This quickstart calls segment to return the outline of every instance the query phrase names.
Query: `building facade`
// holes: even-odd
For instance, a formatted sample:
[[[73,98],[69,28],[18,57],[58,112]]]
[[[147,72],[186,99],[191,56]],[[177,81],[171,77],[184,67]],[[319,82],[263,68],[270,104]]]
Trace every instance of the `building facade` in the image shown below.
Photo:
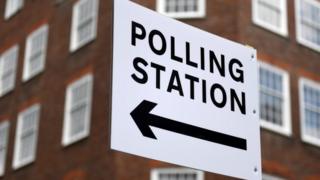
[[[108,0],[2,0],[0,4],[0,175],[2,179],[62,179],[66,180],[83,179],[138,180],[144,179],[159,180],[194,180],[233,179],[225,176],[190,169],[110,150],[110,126],[112,51],[112,21],[113,3]],[[234,41],[254,47],[257,51],[258,57],[260,104],[261,140],[263,179],[320,179],[320,17],[320,0],[314,0],[179,0],[134,0],[139,4],[204,30]]]

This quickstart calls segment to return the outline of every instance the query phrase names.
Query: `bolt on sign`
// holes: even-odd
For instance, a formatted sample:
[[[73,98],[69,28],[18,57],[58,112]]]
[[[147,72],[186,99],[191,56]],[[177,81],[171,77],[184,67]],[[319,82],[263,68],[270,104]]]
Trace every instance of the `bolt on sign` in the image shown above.
[[[258,95],[256,51],[253,49],[206,32],[161,15],[151,10],[142,7],[130,1],[116,0],[114,4],[113,55],[112,101],[111,144],[112,149],[140,156],[215,173],[246,179],[261,179],[260,134],[259,128]]]

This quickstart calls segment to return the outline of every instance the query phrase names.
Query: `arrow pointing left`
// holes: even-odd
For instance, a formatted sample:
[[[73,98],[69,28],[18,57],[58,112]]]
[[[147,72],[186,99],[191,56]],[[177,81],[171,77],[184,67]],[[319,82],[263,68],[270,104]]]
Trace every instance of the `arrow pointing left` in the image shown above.
[[[157,139],[150,127],[151,126],[155,127],[180,134],[192,137],[227,146],[243,150],[247,150],[247,143],[246,139],[241,138],[222,133],[210,130],[195,126],[172,120],[167,118],[155,115],[150,113],[153,108],[157,106],[157,104],[146,100],[143,100],[130,114],[141,132],[143,136],[155,139]]]

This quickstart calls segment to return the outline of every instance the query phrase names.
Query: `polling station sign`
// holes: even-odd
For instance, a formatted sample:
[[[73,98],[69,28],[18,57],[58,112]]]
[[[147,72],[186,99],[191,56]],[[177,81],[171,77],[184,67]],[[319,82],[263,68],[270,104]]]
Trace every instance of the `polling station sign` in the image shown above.
[[[166,17],[129,1],[117,0],[114,4],[113,55],[112,98],[111,141],[112,149],[140,156],[207,171],[245,179],[261,179],[260,135],[259,126],[257,70],[256,51],[253,49],[206,32]]]

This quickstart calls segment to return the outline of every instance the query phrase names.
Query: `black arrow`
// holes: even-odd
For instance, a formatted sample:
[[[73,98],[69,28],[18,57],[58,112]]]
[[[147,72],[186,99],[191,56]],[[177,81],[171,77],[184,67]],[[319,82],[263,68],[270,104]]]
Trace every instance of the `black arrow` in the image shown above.
[[[241,138],[210,130],[183,123],[179,122],[163,117],[151,114],[150,111],[158,104],[145,100],[143,100],[130,114],[143,135],[143,136],[155,139],[157,139],[150,127],[151,126],[181,134],[196,138],[224,145],[243,150],[247,150],[247,143],[246,139]]]

